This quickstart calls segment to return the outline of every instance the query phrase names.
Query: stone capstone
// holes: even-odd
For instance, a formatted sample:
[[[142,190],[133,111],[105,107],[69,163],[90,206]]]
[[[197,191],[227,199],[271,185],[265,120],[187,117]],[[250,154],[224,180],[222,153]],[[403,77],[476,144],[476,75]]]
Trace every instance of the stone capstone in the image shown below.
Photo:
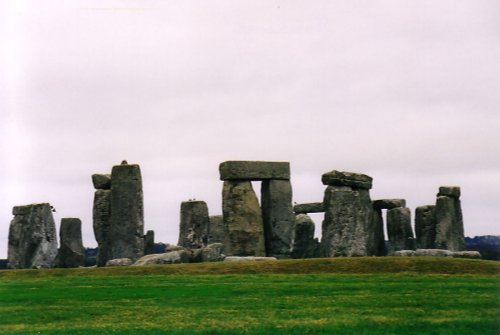
[[[328,186],[325,192],[324,200],[325,210],[325,215],[322,226],[321,253],[323,257],[352,256],[362,256],[377,255],[380,243],[383,243],[383,236],[378,236],[377,232],[380,231],[376,218],[368,190],[360,188],[352,188],[348,186]]]
[[[435,211],[436,223],[436,230],[435,247],[441,249],[445,249],[453,251],[461,251],[465,250],[465,246],[463,222],[460,199],[456,197],[446,196],[437,196]]]
[[[318,240],[314,238],[315,226],[314,222],[308,215],[304,214],[298,214],[295,218],[294,230],[292,248],[292,252],[291,254],[292,258],[310,258],[319,257],[319,244]]]
[[[208,241],[209,217],[207,204],[203,201],[195,201],[186,201],[181,203],[180,216],[180,227],[178,245],[192,249],[205,247]]]
[[[372,188],[372,178],[366,175],[349,172],[342,172],[334,170],[329,172],[322,175],[322,182],[324,185],[335,186],[348,186],[357,189],[364,189],[368,190]]]
[[[93,174],[92,177],[92,181],[95,189],[99,190],[100,189],[105,190],[109,190],[111,187],[111,175],[107,174]]]
[[[290,168],[288,162],[276,162],[254,161],[227,161],[220,164],[219,169],[221,180],[254,180],[252,181],[273,179],[282,180],[290,180]]]
[[[8,242],[8,257],[9,267],[14,269],[29,268],[48,268],[53,266],[56,258],[58,245],[55,225],[50,204],[45,203],[22,206],[17,206],[13,208],[14,217],[10,224]]]
[[[77,218],[62,218],[59,232],[60,240],[60,247],[58,252],[56,266],[64,268],[76,268],[84,265],[85,258],[84,247],[82,241],[81,220]]]
[[[376,209],[391,209],[399,207],[406,207],[406,200],[404,199],[381,199],[377,200],[373,200],[373,207]]]
[[[274,261],[278,259],[274,257],[262,257],[248,256],[242,257],[244,256],[227,256],[224,260],[224,262],[238,262],[257,261]]]
[[[294,220],[295,218],[292,206],[292,187],[289,180],[266,180],[262,182],[261,191],[261,205],[264,228],[266,253],[267,256],[279,258],[289,258],[291,251]]]
[[[227,230],[224,243],[226,255],[245,256],[266,256],[264,233],[262,214],[257,197],[250,181],[237,181],[229,180],[224,182],[222,199],[224,224]]]
[[[317,213],[321,213],[325,211],[324,206],[322,202],[314,202],[316,203],[312,203],[296,204],[293,208],[293,210],[295,214],[300,214]]]
[[[157,264],[171,264],[190,263],[192,255],[189,251],[183,250],[178,250],[176,251],[172,251],[165,253],[161,254],[157,254],[147,255],[142,257],[136,261],[133,265],[136,266],[152,265]]]
[[[393,254],[395,251],[404,250],[415,250],[415,242],[411,225],[411,212],[409,208],[396,207],[387,211],[387,230],[389,242],[389,254]]]
[[[435,249],[436,225],[435,206],[431,205],[426,206],[421,206],[416,208],[415,213],[415,227],[416,243],[416,247],[420,249]]]
[[[439,186],[439,191],[437,195],[438,197],[441,196],[446,196],[455,198],[459,198],[461,194],[461,192],[460,187],[456,186],[441,186],[440,188]]]
[[[105,264],[106,267],[113,266],[129,266],[133,264],[133,262],[131,259],[127,258],[120,258],[118,259],[114,259],[108,260]]]

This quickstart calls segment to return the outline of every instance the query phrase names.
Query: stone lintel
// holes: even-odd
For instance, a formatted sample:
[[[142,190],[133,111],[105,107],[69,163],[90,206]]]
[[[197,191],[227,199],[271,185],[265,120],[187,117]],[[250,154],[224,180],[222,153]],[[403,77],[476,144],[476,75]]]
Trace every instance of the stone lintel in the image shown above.
[[[441,186],[439,189],[439,193],[437,194],[438,198],[440,196],[446,196],[455,198],[459,198],[461,194],[461,191],[459,186]]]
[[[111,188],[111,175],[109,174],[93,174],[92,177],[92,181],[95,189],[99,189],[108,190]]]
[[[324,185],[335,186],[347,186],[355,188],[364,189],[368,190],[372,188],[372,178],[366,175],[349,172],[342,172],[333,170],[322,175],[322,182]]]
[[[219,169],[221,180],[247,180],[254,181],[274,179],[281,180],[290,180],[290,169],[289,162],[277,162],[255,161],[227,161],[220,164]]]
[[[406,200],[404,199],[378,199],[380,200],[375,200],[373,201],[373,205],[374,209],[391,209],[399,207],[406,207]]]
[[[293,207],[293,211],[297,214],[319,213],[325,212],[325,210],[323,202],[316,202],[312,203],[308,203],[298,204]]]

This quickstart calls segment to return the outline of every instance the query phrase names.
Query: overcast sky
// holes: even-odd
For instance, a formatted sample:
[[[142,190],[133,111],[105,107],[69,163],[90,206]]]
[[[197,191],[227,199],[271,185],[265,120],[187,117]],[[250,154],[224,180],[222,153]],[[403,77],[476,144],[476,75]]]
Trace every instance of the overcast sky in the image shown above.
[[[155,229],[157,241],[177,243],[180,202],[192,198],[207,201],[211,215],[221,214],[221,189],[217,165],[226,160],[290,161],[295,203],[321,201],[325,187],[321,183],[321,174],[334,169],[368,174],[374,178],[372,198],[405,198],[413,213],[416,206],[433,204],[439,185],[461,185],[465,232],[469,236],[500,233],[500,1],[470,1],[269,1],[40,1],[0,0],[0,258],[6,258],[8,230],[12,206],[49,201],[57,210],[55,217],[58,228],[62,217],[81,217],[85,246],[96,246],[92,229],[93,173],[107,173],[124,159],[141,165],[144,185],[145,230]],[[316,229],[320,231],[321,216],[315,215]]]

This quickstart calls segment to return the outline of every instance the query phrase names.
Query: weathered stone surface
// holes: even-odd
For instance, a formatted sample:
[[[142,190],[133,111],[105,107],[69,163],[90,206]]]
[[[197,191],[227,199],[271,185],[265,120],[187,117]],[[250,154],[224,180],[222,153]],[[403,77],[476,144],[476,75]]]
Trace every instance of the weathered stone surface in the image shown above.
[[[409,208],[398,207],[387,211],[387,228],[389,243],[389,254],[392,254],[396,251],[403,250],[415,250],[415,242],[413,233],[411,225],[411,212]]]
[[[459,198],[444,196],[437,197],[435,212],[436,218],[436,235],[435,244],[436,248],[454,251],[461,251],[465,250],[465,245],[462,213],[460,200]]]
[[[129,258],[134,261],[143,256],[144,252],[144,221],[143,202],[142,179],[141,173],[139,165],[133,164],[121,164],[113,167],[111,175],[110,216],[110,246],[112,258]]]
[[[84,265],[85,256],[84,253],[84,247],[82,241],[81,220],[77,218],[62,218],[59,232],[60,240],[60,246],[57,257],[57,261],[56,263],[58,267],[67,268],[76,268]]]
[[[288,162],[276,162],[254,161],[227,161],[220,164],[219,169],[221,180],[254,180],[252,181],[273,179],[282,180],[290,180],[290,168]]]
[[[22,206],[17,206],[13,208],[14,217],[10,224],[8,242],[8,257],[9,267],[14,269],[27,268],[48,268],[54,266],[55,259],[57,255],[57,241],[56,230],[51,208],[50,204],[45,203]]]
[[[148,230],[145,235],[144,238],[144,254],[146,255],[153,254],[154,252],[154,243],[155,245],[154,238],[154,231],[152,230]]]
[[[455,198],[459,198],[461,194],[461,192],[460,187],[456,186],[441,186],[437,195],[438,197],[441,196],[447,196]]]
[[[292,188],[289,180],[267,180],[262,182],[261,191],[261,205],[264,227],[266,254],[268,256],[279,258],[290,258],[294,222],[295,218],[292,206]]]
[[[450,250],[436,249],[416,249],[414,255],[417,256],[422,256],[441,257],[451,257],[453,256],[453,252],[449,251]]]
[[[372,220],[369,227],[368,232],[368,241],[370,241],[369,248],[367,249],[372,250],[372,255],[377,256],[383,256],[387,254],[385,242],[384,231],[384,222],[382,214],[382,210],[378,209],[374,209],[372,213]]]
[[[436,225],[435,206],[431,205],[426,206],[421,206],[416,208],[415,213],[415,227],[416,243],[416,247],[422,249],[435,249]]]
[[[264,257],[246,256],[227,256],[224,260],[224,262],[238,262],[257,261],[273,261],[278,259],[274,257]]]
[[[224,260],[225,256],[222,252],[223,250],[223,243],[213,243],[204,248],[192,250],[193,254],[192,258],[192,262],[196,263],[199,262],[216,262]]]
[[[319,213],[321,213],[325,211],[324,206],[322,202],[316,202],[314,203],[310,203],[298,204],[293,207],[293,211],[297,214]]]
[[[192,249],[205,247],[208,241],[209,230],[209,217],[207,204],[203,201],[195,201],[186,201],[181,203],[180,216],[180,227],[178,245],[181,246]]]
[[[227,255],[246,256],[266,256],[262,214],[260,206],[250,181],[225,181],[223,188],[223,216],[224,224],[227,228],[227,232],[224,245],[226,248],[225,252]]]
[[[374,209],[391,209],[399,207],[406,207],[406,200],[404,199],[378,199],[380,200],[375,200],[373,201],[373,205]]]
[[[142,257],[136,261],[133,265],[136,266],[140,266],[158,264],[170,264],[189,263],[191,260],[192,254],[185,250],[176,250],[178,251],[173,251],[161,254],[157,254],[147,255]]]
[[[111,237],[110,234],[110,200],[111,190],[97,190],[94,195],[93,214],[93,225],[94,235],[98,245],[97,266],[105,266],[108,260],[112,259],[111,255],[110,242]]]
[[[375,240],[376,233],[374,233],[377,225],[371,200],[369,195],[369,191],[365,189],[356,189],[346,186],[330,186],[326,189],[324,198],[325,212],[325,217],[322,226],[321,253],[324,257],[350,256],[361,256],[376,255],[378,252],[377,248],[380,242]]]
[[[227,232],[227,230],[224,224],[223,216],[221,215],[216,215],[214,216],[209,216],[209,226],[208,233],[209,231],[208,243],[224,243],[224,238]]]
[[[133,262],[131,259],[127,258],[121,258],[117,259],[113,259],[109,260],[105,263],[105,266],[109,267],[110,266],[129,266],[133,264]]]
[[[105,190],[109,190],[111,187],[111,175],[107,174],[93,174],[92,177],[92,181],[95,189],[99,190],[100,189]]]
[[[477,251],[456,251],[454,252],[452,257],[457,258],[465,258],[476,259],[480,259],[482,258],[481,254]]]
[[[413,250],[398,250],[400,251],[395,251],[393,254],[393,256],[410,257],[415,256],[415,251]]]
[[[165,249],[165,253],[172,251],[187,250],[185,247],[174,245],[169,244],[167,245],[166,245]]]
[[[308,215],[304,214],[298,214],[295,218],[294,230],[292,248],[292,258],[310,258],[319,257],[319,245],[318,240],[314,238],[315,226],[314,222]]]
[[[334,170],[329,172],[322,175],[322,182],[324,185],[335,186],[347,186],[358,189],[366,189],[368,190],[372,188],[372,178],[366,175],[349,172],[342,172]]]

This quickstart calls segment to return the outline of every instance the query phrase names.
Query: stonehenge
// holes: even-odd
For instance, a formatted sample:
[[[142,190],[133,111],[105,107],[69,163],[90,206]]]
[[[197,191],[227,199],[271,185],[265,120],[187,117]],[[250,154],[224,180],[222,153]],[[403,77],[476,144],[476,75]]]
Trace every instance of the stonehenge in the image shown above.
[[[232,256],[248,256],[286,258],[290,257],[294,217],[292,205],[292,189],[290,181],[290,171],[288,162],[234,161],[226,161],[219,165],[220,178],[223,182],[222,208],[223,212],[223,221],[226,232],[224,240],[225,254]],[[261,206],[250,181],[261,181]]]
[[[325,187],[323,201],[293,204],[289,162],[245,161],[225,161],[218,166],[222,185],[222,215],[210,215],[206,201],[190,200],[181,202],[178,240],[177,245],[168,245],[163,254],[155,254],[155,232],[149,229],[144,235],[144,211],[141,168],[124,160],[120,165],[113,166],[110,174],[92,174],[92,182],[95,189],[92,212],[94,235],[98,245],[97,266],[164,264],[178,263],[295,258],[373,256],[395,255],[404,256],[427,256],[480,257],[475,253],[465,253],[463,220],[460,199],[461,191],[459,186],[440,186],[434,204],[415,208],[413,233],[411,211],[406,205],[406,200],[398,198],[371,200],[370,193],[374,179],[364,174],[333,170],[322,175],[320,180]],[[82,238],[82,222],[77,218],[62,218],[59,232],[60,244],[59,250],[52,206],[46,203],[12,207],[14,218],[9,225],[8,260],[10,268],[82,267],[85,260]],[[315,224],[308,214],[323,213],[320,242],[315,236]],[[261,182],[260,202],[251,182]],[[384,235],[384,224],[387,228],[387,247]]]
[[[99,250],[97,261],[97,266],[104,266],[109,260],[127,258],[134,261],[144,255],[144,217],[143,202],[142,179],[140,167],[136,164],[129,164],[125,160],[119,165],[113,166],[111,175],[93,174],[92,179],[96,191],[94,197],[93,219],[94,233],[98,244]]]
[[[8,259],[9,267],[13,269],[32,268],[46,268],[53,267],[57,256],[58,248],[56,229],[51,207],[49,203],[41,203],[14,207],[12,213],[14,217],[10,224],[8,240]]]

